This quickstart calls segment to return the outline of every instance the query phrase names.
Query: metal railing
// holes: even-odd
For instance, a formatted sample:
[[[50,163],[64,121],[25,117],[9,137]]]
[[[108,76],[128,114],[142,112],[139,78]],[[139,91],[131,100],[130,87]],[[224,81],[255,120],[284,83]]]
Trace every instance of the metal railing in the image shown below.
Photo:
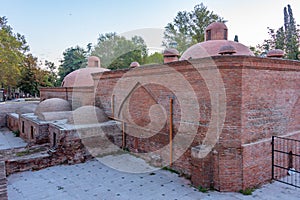
[[[287,138],[275,136],[273,136],[272,139],[272,179],[276,181],[290,185],[295,187],[300,188],[300,140],[298,140]]]

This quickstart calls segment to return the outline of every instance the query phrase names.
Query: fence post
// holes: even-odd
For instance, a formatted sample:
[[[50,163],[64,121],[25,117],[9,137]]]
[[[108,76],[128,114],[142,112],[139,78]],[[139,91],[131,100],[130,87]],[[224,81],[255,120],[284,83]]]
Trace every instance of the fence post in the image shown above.
[[[274,180],[274,137],[276,136],[272,136],[272,144],[271,142],[272,146],[272,180]]]

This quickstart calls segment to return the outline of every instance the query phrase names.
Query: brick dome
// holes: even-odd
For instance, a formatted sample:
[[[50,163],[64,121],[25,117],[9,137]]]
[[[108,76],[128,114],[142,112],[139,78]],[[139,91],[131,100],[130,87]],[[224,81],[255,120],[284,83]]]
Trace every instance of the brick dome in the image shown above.
[[[207,27],[205,31],[205,39],[206,41],[211,40],[227,40],[228,36],[228,31],[227,27],[224,23],[218,22],[214,22],[207,26]]]
[[[224,55],[230,55],[236,53],[236,50],[233,46],[229,45],[223,45],[225,46],[221,46],[219,50],[219,54]]]
[[[214,56],[218,56],[220,54],[218,53],[224,54],[228,54],[229,52],[226,51],[229,51],[235,55],[247,55],[254,56],[253,52],[246,46],[240,43],[232,41],[227,40],[228,32],[227,27],[224,23],[218,22],[214,22],[207,27],[205,31],[206,36],[205,37],[206,41],[199,43],[196,44],[188,48],[182,55],[180,59],[180,60],[184,60],[201,58]]]
[[[72,72],[65,77],[63,81],[61,86],[64,87],[79,87],[90,86],[94,86],[94,82],[91,74],[100,72],[109,71],[111,70],[103,68],[97,67],[88,67],[86,68],[82,68]]]
[[[137,62],[135,61],[130,64],[130,68],[140,67],[139,66],[141,65]]]
[[[224,23],[220,22],[214,22],[212,23],[206,27],[206,30],[214,30],[227,29],[227,27]]]
[[[285,54],[283,50],[279,49],[276,49],[268,51],[267,56],[268,57],[278,58],[282,58],[284,55]]]
[[[177,49],[171,48],[169,49],[164,50],[163,55],[166,56],[179,56],[180,55]]]
[[[72,115],[68,118],[68,123],[70,124],[74,124],[78,125],[83,124],[95,124],[104,122],[108,121],[108,117],[107,116],[103,110],[97,107],[93,106],[82,106],[73,111]]]
[[[244,45],[240,43],[232,41],[222,40],[212,40],[200,43],[199,43],[192,46],[185,51],[181,57],[180,60],[184,60],[201,58],[206,57],[215,56],[219,55],[219,52],[222,46],[233,46],[236,51],[237,52],[233,55],[247,55],[254,56],[253,52],[247,47]]]
[[[36,109],[34,113],[35,115],[39,116],[44,112],[51,112],[66,111],[70,111],[72,110],[71,105],[69,102],[63,99],[57,98],[52,98],[50,99],[45,100],[41,102],[40,102]]]
[[[18,114],[33,113],[34,113],[37,107],[37,104],[28,104],[30,105],[26,105],[21,107],[16,110],[17,115]]]
[[[88,67],[100,67],[101,66],[100,61],[100,59],[96,56],[90,56],[88,59]]]

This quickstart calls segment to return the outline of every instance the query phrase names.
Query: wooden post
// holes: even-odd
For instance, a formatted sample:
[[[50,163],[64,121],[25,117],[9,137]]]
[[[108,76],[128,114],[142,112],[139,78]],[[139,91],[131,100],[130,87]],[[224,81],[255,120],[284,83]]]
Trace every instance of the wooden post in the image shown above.
[[[114,106],[114,101],[115,97],[114,99],[115,95],[112,95],[112,118],[114,118],[114,110],[115,104]]]
[[[125,147],[125,123],[126,122],[122,121],[122,149],[126,148]]]
[[[173,100],[174,99],[170,98],[170,116],[169,121],[170,119],[169,125],[170,123],[169,131],[170,151],[170,167],[172,166],[173,156]]]

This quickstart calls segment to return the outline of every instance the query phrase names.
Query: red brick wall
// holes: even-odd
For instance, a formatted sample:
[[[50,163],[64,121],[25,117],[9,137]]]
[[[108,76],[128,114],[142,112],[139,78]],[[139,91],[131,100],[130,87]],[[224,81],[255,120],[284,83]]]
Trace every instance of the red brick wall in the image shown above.
[[[19,123],[20,131],[20,137],[24,139],[27,142],[31,144],[42,144],[47,143],[49,142],[48,133],[49,135],[48,128],[49,124],[44,122],[40,123],[22,115],[20,117],[20,125]]]
[[[252,187],[265,182],[271,180],[271,138],[273,135],[278,136],[284,136],[300,130],[300,99],[300,69],[300,62],[275,59],[254,59],[244,61],[243,75],[242,94],[243,103],[242,104],[242,131],[243,155],[243,188]],[[300,140],[300,134],[294,134],[295,139]]]
[[[235,191],[252,186],[264,181],[269,178],[270,168],[266,167],[269,163],[271,146],[263,142],[251,145],[252,142],[258,142],[263,139],[270,139],[273,134],[281,135],[291,131],[299,130],[299,76],[300,62],[244,56],[217,56],[212,58],[218,68],[224,83],[226,95],[226,116],[224,125],[218,142],[213,149],[213,154],[204,159],[200,159],[191,157],[190,148],[173,164],[173,168],[192,176],[192,180],[195,185],[212,185],[216,189],[223,191]],[[128,75],[128,70],[120,70],[94,75],[94,80],[100,79],[96,92],[96,105],[103,108],[108,115],[112,115],[112,104],[116,105],[114,116],[127,120],[130,116],[136,125],[127,124],[126,128],[127,136],[127,145],[132,151],[147,152],[153,152],[169,143],[169,101],[170,97],[174,98],[173,112],[174,122],[174,136],[181,121],[182,109],[177,101],[176,94],[170,89],[154,83],[135,86],[129,93],[125,83],[119,91],[126,100],[123,106],[129,110],[130,115],[118,115],[117,111],[121,106],[118,98],[112,102],[113,92],[118,82],[127,78],[139,79],[146,78],[155,80],[155,76],[166,74],[162,77],[166,82],[171,82],[175,85],[180,83],[174,72],[181,74],[194,90],[199,106],[199,116],[198,123],[190,126],[198,126],[198,132],[190,147],[200,145],[204,138],[211,120],[211,104],[210,93],[215,94],[213,90],[208,92],[207,83],[187,60],[168,64],[170,68],[166,69],[159,66],[150,66],[138,67]],[[149,108],[157,103],[164,109],[167,116],[166,122],[161,130],[147,130],[145,131],[158,133],[148,138],[138,137],[138,133],[145,130],[136,126],[146,127],[150,121]],[[213,69],[208,59],[200,59],[196,61],[204,66],[198,70],[208,70]],[[189,109],[193,109],[192,101],[187,100],[185,103]],[[163,164],[168,163],[168,155],[160,155],[163,159]],[[183,88],[181,95],[187,95]],[[258,174],[261,178],[255,179]],[[259,154],[259,149],[264,152]],[[208,165],[212,169],[207,169]],[[255,171],[251,177],[253,169]],[[207,176],[208,172],[212,176]]]

